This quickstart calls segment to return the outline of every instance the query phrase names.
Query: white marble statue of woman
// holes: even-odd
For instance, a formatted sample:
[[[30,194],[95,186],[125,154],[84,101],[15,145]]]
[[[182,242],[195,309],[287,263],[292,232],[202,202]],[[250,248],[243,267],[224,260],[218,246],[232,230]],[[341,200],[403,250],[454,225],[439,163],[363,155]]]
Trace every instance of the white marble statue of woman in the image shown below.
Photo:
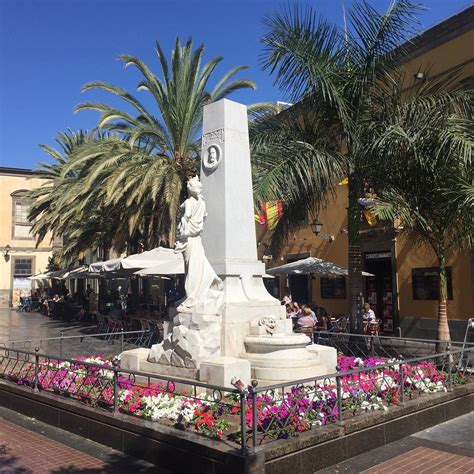
[[[220,314],[223,298],[223,283],[214,271],[205,255],[201,239],[201,234],[203,230],[204,221],[207,215],[205,200],[201,194],[202,184],[197,176],[188,181],[187,186],[189,196],[180,207],[182,215],[178,227],[175,252],[182,252],[185,264],[185,285],[186,297],[177,308],[178,312],[186,313]]]

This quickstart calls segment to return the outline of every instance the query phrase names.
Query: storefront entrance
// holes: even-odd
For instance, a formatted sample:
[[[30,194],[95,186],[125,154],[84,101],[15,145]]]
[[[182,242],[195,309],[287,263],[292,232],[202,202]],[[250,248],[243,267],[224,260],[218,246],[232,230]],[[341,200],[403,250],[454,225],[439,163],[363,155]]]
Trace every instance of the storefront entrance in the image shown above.
[[[300,304],[305,303],[309,304],[309,275],[289,275],[288,278],[289,286],[292,296],[292,300]]]
[[[311,279],[310,275],[287,275],[287,284],[290,290],[292,296],[292,300],[301,304],[303,303],[310,304],[311,286]],[[305,253],[294,254],[290,254],[286,255],[286,262],[289,263],[304,259],[310,256],[310,252],[303,252]]]
[[[394,306],[393,302],[394,298],[393,292],[392,271],[391,252],[385,252],[365,253],[365,271],[374,274],[375,276],[366,278],[366,300],[371,306],[377,318],[382,320],[382,332],[393,333],[394,327]]]

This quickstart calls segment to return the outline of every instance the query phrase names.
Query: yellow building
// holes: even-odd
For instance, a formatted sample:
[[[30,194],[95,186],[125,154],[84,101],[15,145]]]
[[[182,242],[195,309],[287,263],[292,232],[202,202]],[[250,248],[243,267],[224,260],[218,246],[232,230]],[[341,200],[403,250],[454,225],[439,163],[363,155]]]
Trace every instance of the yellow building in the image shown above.
[[[52,242],[49,235],[37,248],[35,238],[30,235],[31,224],[27,219],[30,203],[25,196],[27,191],[42,186],[42,179],[32,178],[33,171],[26,169],[0,167],[0,250],[2,254],[0,258],[0,308],[18,304],[20,294],[27,295],[31,292],[33,282],[28,277],[45,271],[48,263],[48,258],[52,256],[53,248],[60,247],[60,242]]]
[[[371,304],[387,333],[397,332],[400,326],[403,335],[421,337],[436,337],[438,291],[437,260],[433,251],[426,246],[414,247],[413,242],[393,224],[372,226],[366,224],[361,227],[361,246],[364,269],[376,276],[366,279],[364,299]],[[467,89],[474,89],[474,7],[469,7],[460,13],[442,22],[415,38],[410,48],[410,60],[400,66],[405,70],[406,88],[416,80],[430,80],[445,72],[459,69]],[[317,217],[323,224],[321,233],[316,237],[307,223],[289,239],[281,254],[269,261],[269,268],[309,256],[314,256],[348,267],[347,209],[348,205],[348,186],[338,186],[335,197]],[[467,319],[474,317],[474,257],[471,251],[465,250],[450,256],[448,260],[448,315],[452,334],[459,339],[464,334]],[[310,302],[323,307],[332,313],[349,314],[349,304],[347,282],[345,278],[333,279],[296,275],[280,280],[280,291],[288,284],[295,300]],[[259,250],[260,258],[265,254],[264,235]],[[429,70],[428,75],[418,75],[422,71]]]

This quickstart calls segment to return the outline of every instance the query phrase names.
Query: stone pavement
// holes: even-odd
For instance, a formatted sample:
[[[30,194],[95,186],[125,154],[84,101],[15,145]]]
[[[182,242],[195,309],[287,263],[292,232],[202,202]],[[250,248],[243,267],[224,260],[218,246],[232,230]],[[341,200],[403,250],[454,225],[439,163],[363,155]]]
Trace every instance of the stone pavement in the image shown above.
[[[48,425],[6,409],[0,407],[0,473],[31,474],[57,474],[76,473],[93,474],[112,473],[116,474],[135,473],[147,473],[172,474],[171,471],[159,468],[152,464],[132,457],[81,437]]]
[[[406,474],[410,473],[417,474],[428,474],[474,473],[474,412],[465,415],[443,423],[400,440],[370,451],[325,469],[317,472],[327,474],[333,473]]]
[[[93,354],[116,354],[121,352],[121,344],[118,336],[116,340],[106,341],[100,338],[87,336],[97,332],[97,324],[73,321],[71,322],[54,320],[35,312],[27,313],[9,309],[0,309],[0,346],[4,346],[6,341],[27,341],[14,343],[14,348],[30,351],[34,351],[35,347],[40,347],[40,353],[45,353],[49,355],[58,356],[62,353],[62,357],[75,357]],[[60,338],[61,333],[65,336],[82,336],[73,339],[65,338],[62,342],[58,339],[51,341],[45,341],[46,338]],[[136,338],[135,336],[125,336],[124,349],[132,349],[138,347],[132,343],[127,343],[127,337]]]

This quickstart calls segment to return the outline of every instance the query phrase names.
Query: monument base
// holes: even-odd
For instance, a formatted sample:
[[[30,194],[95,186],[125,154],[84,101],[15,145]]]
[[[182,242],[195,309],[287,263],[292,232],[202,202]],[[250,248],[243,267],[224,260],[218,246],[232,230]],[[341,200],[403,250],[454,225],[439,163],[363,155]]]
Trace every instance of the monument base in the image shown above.
[[[239,378],[246,383],[249,384],[251,380],[251,365],[249,361],[241,358],[236,358],[223,356],[219,356],[202,362],[199,371],[199,377],[200,381],[213,385],[227,387],[231,387],[231,380],[235,377]]]
[[[221,355],[221,318],[213,314],[189,313],[180,313],[178,312],[173,319],[172,323],[168,327],[168,334],[165,335],[163,342],[153,345],[149,352],[148,359],[149,363],[156,363],[165,366],[172,366],[180,368],[198,370],[201,362],[210,358]]]
[[[335,373],[337,363],[337,351],[330,347],[310,344],[310,338],[304,334],[296,334],[292,332],[291,321],[283,317],[282,307],[266,305],[241,305],[240,317],[253,315],[254,311],[261,314],[250,320],[222,321],[222,317],[211,315],[177,313],[170,324],[168,333],[162,343],[154,345],[151,349],[139,349],[123,352],[122,357],[122,367],[133,370],[154,374],[198,381],[220,386],[229,387],[231,378],[238,377],[248,384],[253,379],[257,380],[260,386],[275,383],[281,383]],[[225,308],[235,312],[236,306],[229,305]],[[251,308],[253,311],[244,311]]]
[[[224,387],[231,387],[231,379],[236,376],[248,384],[254,378],[262,386],[331,374],[336,371],[337,351],[333,348],[320,345],[310,345],[306,347],[299,347],[288,348],[287,341],[287,336],[285,336],[286,344],[277,348],[272,344],[263,344],[259,347],[273,348],[272,352],[247,352],[240,358],[218,356],[201,362],[199,369],[191,369],[147,361],[150,349],[144,348],[136,349],[123,352],[121,356],[121,368],[157,375],[156,379],[144,376],[135,378],[138,383],[156,382],[160,381],[160,375],[189,380],[190,385],[197,381]],[[186,391],[189,387],[184,384],[178,388]]]
[[[231,388],[231,378],[236,377],[250,384],[251,376],[251,366],[249,361],[241,358],[236,358],[220,356],[214,357],[200,363],[200,369],[191,369],[147,361],[150,351],[148,348],[141,348],[122,352],[121,357],[121,367],[128,370],[132,370],[156,375],[156,380],[152,377],[138,376],[136,381],[140,383],[159,381],[160,375],[190,380],[190,385],[194,382],[198,381],[213,385]],[[186,391],[185,383],[182,388]]]
[[[280,334],[251,336],[245,337],[246,352],[241,356],[251,362],[252,372],[252,378],[257,379],[260,385],[265,385],[320,376],[336,372],[337,352],[335,348],[319,345],[309,345],[310,339],[305,334],[293,334]]]

